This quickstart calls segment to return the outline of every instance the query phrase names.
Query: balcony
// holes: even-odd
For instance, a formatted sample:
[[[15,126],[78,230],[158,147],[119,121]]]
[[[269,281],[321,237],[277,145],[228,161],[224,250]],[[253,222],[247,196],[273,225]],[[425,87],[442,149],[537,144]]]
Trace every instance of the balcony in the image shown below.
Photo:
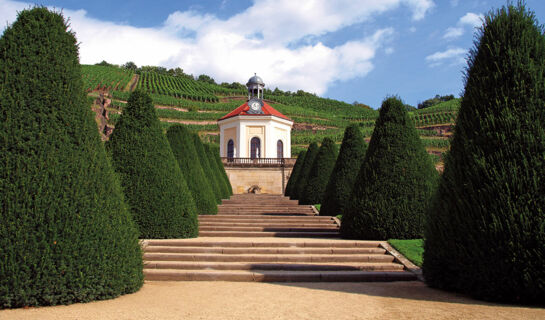
[[[295,158],[237,158],[221,157],[224,167],[263,167],[293,167],[297,159]]]

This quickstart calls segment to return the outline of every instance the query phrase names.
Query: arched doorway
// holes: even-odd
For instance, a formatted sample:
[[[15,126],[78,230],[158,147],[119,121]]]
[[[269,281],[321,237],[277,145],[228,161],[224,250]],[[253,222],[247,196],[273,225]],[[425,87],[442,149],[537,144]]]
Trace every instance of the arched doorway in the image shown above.
[[[228,142],[227,147],[227,157],[231,159],[234,158],[234,143],[232,139],[231,138]]]
[[[285,157],[283,155],[283,151],[284,149],[282,140],[278,140],[277,143],[277,158],[281,158]]]
[[[253,137],[251,140],[251,158],[253,159],[260,158],[260,139],[257,137]]]

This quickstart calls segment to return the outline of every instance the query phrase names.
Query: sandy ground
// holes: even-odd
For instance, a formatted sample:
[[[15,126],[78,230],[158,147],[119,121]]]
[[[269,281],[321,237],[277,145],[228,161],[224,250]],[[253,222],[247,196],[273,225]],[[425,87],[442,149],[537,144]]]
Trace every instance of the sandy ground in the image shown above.
[[[0,311],[0,319],[191,319],[268,319],[330,319],[334,320],[349,319],[545,319],[545,309],[492,304],[474,300],[458,295],[428,288],[421,282],[363,283],[251,283],[217,282],[147,282],[139,292],[111,300],[65,306],[7,310]]]

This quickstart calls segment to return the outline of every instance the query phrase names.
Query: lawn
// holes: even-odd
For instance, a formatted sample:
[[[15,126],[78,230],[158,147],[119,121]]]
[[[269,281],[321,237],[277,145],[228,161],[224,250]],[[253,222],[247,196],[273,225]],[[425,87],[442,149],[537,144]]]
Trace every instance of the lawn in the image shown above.
[[[424,249],[423,246],[423,239],[402,240],[396,239],[391,239],[387,241],[397,250],[416,265],[420,267],[422,266]]]

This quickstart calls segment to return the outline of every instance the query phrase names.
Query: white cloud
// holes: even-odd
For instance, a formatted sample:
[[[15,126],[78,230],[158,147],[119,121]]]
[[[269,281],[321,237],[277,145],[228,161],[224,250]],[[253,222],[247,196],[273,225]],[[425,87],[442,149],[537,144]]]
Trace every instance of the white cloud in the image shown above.
[[[80,61],[85,64],[95,63],[103,60],[120,65],[130,60],[139,65],[159,65],[167,67],[181,67],[188,73],[210,75],[218,81],[235,81],[244,82],[254,71],[263,77],[269,88],[279,87],[285,90],[301,89],[322,95],[331,83],[364,76],[372,70],[374,58],[378,49],[382,48],[394,32],[391,28],[381,29],[368,36],[358,36],[337,46],[327,46],[318,41],[301,41],[307,39],[315,39],[324,34],[338,31],[347,26],[368,21],[380,14],[400,8],[410,10],[413,20],[421,20],[434,5],[433,0],[340,0],[336,1],[320,0],[309,1],[277,0],[255,0],[251,6],[244,11],[224,20],[212,15],[191,11],[175,12],[169,15],[162,26],[157,28],[141,28],[90,18],[84,10],[64,10],[64,16],[70,18],[70,23],[80,43]],[[15,20],[15,11],[28,7],[28,4],[6,0],[0,0],[0,20],[11,22]]]
[[[462,16],[459,20],[456,27],[448,27],[443,37],[444,38],[449,40],[457,38],[463,35],[466,30],[466,27],[469,27],[473,29],[481,26],[484,18],[483,14],[477,14],[469,12]]]
[[[465,57],[467,53],[467,49],[456,47],[454,48],[450,48],[445,51],[437,52],[426,57],[425,60],[428,62],[429,66],[434,67],[439,66],[446,62],[450,61],[451,65],[456,65],[461,64],[465,62]]]

